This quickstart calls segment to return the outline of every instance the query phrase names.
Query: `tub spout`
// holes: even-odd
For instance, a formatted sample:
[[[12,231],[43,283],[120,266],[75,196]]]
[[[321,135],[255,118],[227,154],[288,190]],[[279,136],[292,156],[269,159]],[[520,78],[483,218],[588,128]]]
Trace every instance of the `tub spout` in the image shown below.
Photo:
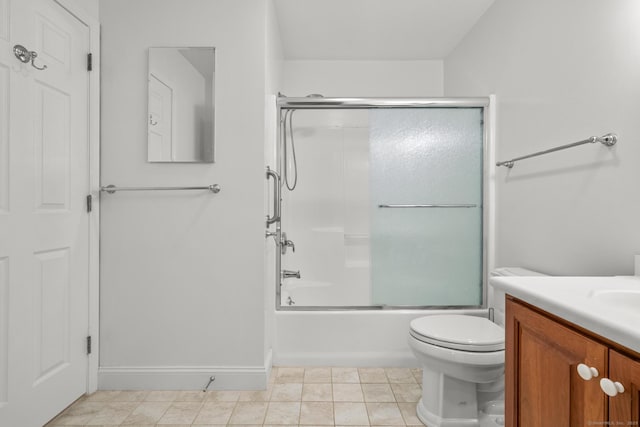
[[[298,271],[282,270],[282,278],[284,279],[291,278],[295,278],[300,279],[301,277],[299,269]]]

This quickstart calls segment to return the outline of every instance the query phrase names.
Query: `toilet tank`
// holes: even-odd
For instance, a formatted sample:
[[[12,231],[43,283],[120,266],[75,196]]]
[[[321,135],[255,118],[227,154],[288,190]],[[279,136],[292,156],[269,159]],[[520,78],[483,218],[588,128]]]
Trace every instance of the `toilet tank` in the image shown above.
[[[503,267],[501,268],[497,268],[490,272],[490,278],[488,292],[489,303],[488,306],[494,309],[494,322],[499,325],[504,327],[505,315],[505,291],[495,290],[491,284],[491,278],[495,277],[518,276],[547,276],[546,274],[520,267]]]

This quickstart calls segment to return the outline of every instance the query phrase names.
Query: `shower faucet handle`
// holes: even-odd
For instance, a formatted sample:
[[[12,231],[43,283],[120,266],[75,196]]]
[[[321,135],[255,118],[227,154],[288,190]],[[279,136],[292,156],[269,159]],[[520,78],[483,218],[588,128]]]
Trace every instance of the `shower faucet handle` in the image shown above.
[[[286,253],[287,247],[291,247],[293,252],[295,253],[295,245],[293,241],[288,239],[287,238],[286,232],[282,232],[281,237],[281,254],[283,255]]]

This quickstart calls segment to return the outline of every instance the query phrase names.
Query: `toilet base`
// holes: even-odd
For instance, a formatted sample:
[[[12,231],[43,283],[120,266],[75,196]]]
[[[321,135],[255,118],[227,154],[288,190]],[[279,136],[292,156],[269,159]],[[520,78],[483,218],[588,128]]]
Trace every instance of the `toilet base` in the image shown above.
[[[423,370],[422,395],[416,410],[419,419],[429,427],[480,427],[478,401],[478,384],[451,377],[437,371],[432,370],[424,365]]]
[[[424,424],[429,427],[480,427],[480,423],[478,419],[443,418],[437,415],[432,413],[426,409],[421,399],[417,404],[416,411],[418,419]]]

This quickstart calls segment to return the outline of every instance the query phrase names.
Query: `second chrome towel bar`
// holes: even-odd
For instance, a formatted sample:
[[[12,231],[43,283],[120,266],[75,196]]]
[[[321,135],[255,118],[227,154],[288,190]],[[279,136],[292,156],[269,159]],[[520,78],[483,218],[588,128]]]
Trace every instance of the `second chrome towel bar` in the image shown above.
[[[379,204],[378,207],[381,208],[473,208],[478,206],[475,204]]]
[[[497,162],[495,166],[504,166],[508,168],[512,168],[515,162],[526,159],[574,147],[589,143],[594,143],[599,142],[608,147],[615,145],[617,141],[617,134],[610,133],[600,137],[592,136],[587,139],[580,141],[556,147],[520,157],[505,161]]]

